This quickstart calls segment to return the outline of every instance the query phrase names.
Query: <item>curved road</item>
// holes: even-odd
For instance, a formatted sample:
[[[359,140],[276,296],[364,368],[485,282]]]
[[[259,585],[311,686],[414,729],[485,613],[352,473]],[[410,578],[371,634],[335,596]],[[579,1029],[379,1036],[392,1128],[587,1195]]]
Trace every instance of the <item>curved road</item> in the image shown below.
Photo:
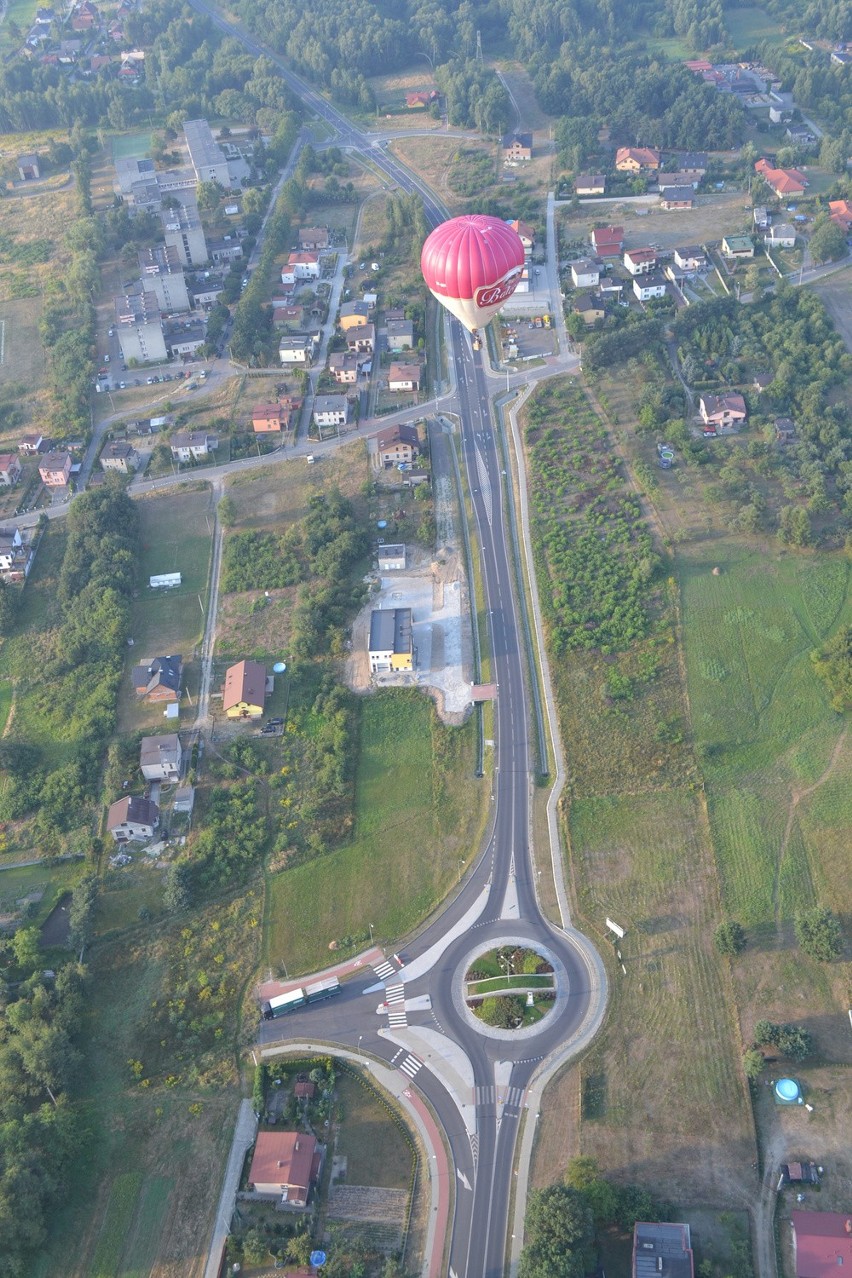
[[[553,928],[539,911],[530,844],[532,767],[525,671],[510,552],[511,537],[504,513],[502,475],[483,363],[460,326],[453,321],[450,352],[460,404],[461,442],[478,532],[489,615],[493,676],[498,685],[492,823],[485,849],[458,896],[418,938],[401,961],[381,963],[368,983],[349,981],[336,999],[261,1026],[261,1043],[312,1038],[365,1050],[404,1071],[431,1104],[443,1127],[457,1174],[456,1207],[449,1246],[448,1273],[456,1278],[497,1278],[504,1273],[516,1142],[528,1084],[545,1059],[561,1054],[583,1025],[597,1024],[602,1014],[606,988],[598,958],[582,939]],[[559,994],[552,1009],[537,1027],[517,1035],[487,1033],[465,1008],[461,982],[475,948],[487,949],[502,940],[525,942],[547,952],[557,973]],[[336,131],[339,145],[366,156],[403,190],[418,193],[433,226],[448,215],[430,190],[377,143],[370,140],[255,38],[225,20],[202,0],[189,2],[253,52],[271,59],[295,94]]]

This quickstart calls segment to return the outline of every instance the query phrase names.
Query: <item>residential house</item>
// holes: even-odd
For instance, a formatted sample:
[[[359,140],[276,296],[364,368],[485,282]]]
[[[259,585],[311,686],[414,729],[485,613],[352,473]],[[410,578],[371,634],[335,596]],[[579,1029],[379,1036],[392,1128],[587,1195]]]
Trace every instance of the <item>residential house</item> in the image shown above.
[[[402,571],[406,566],[406,549],[404,544],[397,543],[393,544],[385,543],[379,547],[377,559],[379,572]]]
[[[601,275],[598,290],[601,295],[602,300],[613,299],[619,299],[623,292],[624,286],[623,281],[614,277],[607,275]]]
[[[794,146],[805,147],[810,147],[815,145],[818,141],[817,137],[807,125],[801,124],[789,124],[785,130],[785,135],[791,142]]]
[[[369,658],[371,674],[392,671],[411,671],[413,667],[413,644],[412,613],[410,608],[372,610],[369,641]]]
[[[67,486],[70,477],[72,462],[69,452],[56,452],[46,453],[39,465],[39,476],[46,487],[57,488]]]
[[[842,228],[844,232],[848,234],[852,225],[852,201],[845,199],[829,201],[830,219]]]
[[[615,166],[618,171],[636,173],[659,170],[661,162],[661,156],[659,151],[653,148],[627,146],[619,148],[616,154]]]
[[[330,241],[328,228],[310,227],[298,229],[298,247],[300,251],[308,251],[325,250],[329,248]]]
[[[702,395],[699,402],[700,415],[705,425],[715,426],[718,431],[732,431],[748,418],[747,410],[743,395],[736,393],[728,393],[721,395]]]
[[[636,276],[633,281],[633,290],[636,297],[642,302],[646,302],[652,299],[665,297],[667,289],[666,280],[660,272],[654,270],[653,272]]]
[[[848,1273],[852,1265],[852,1226],[849,1212],[824,1212],[793,1210],[791,1216],[794,1261],[796,1278],[836,1278],[839,1273]]]
[[[340,308],[338,326],[343,332],[355,327],[359,327],[369,321],[370,308],[364,300],[355,300],[343,304]]]
[[[794,441],[796,434],[795,424],[792,419],[784,417],[775,418],[775,436],[777,441],[784,444],[789,443]]]
[[[637,1222],[634,1227],[632,1266],[632,1278],[694,1278],[694,1256],[691,1244],[690,1225],[683,1223],[663,1223]]]
[[[693,209],[695,192],[691,185],[683,185],[681,186],[668,186],[660,188],[660,202],[663,209],[668,211]]]
[[[765,230],[771,225],[771,216],[765,206],[756,206],[753,210],[753,223],[756,229],[761,230]]]
[[[350,352],[372,354],[375,347],[375,326],[371,322],[351,328],[346,334],[347,346]]]
[[[680,170],[697,172],[702,177],[706,174],[709,162],[707,153],[701,152],[684,151],[674,153],[673,161]]]
[[[272,313],[273,327],[278,328],[301,329],[305,322],[305,307],[298,304],[275,306]]]
[[[317,395],[314,402],[313,415],[314,424],[318,427],[338,427],[345,426],[349,419],[349,401],[345,395]]]
[[[337,383],[343,385],[352,385],[357,384],[359,375],[370,366],[370,356],[360,355],[348,351],[331,353],[328,358],[328,368]]]
[[[769,118],[771,123],[776,124],[787,123],[791,117],[791,109],[783,103],[772,103],[769,107]]]
[[[533,139],[531,133],[523,132],[516,132],[504,136],[501,141],[504,164],[532,159],[533,149]]]
[[[625,250],[623,257],[623,264],[626,270],[633,276],[648,273],[654,270],[657,264],[657,253],[651,248],[644,247],[635,249]]]
[[[586,324],[590,326],[600,320],[604,319],[606,312],[601,300],[586,292],[582,292],[575,295],[572,308],[575,313],[581,316]]]
[[[38,180],[40,177],[40,168],[39,155],[32,153],[28,153],[18,156],[17,163],[20,181]]]
[[[0,577],[8,583],[16,583],[24,580],[28,575],[32,560],[32,546],[28,543],[24,543],[21,533],[17,527],[13,529],[0,529]]]
[[[507,220],[507,224],[517,233],[521,241],[525,251],[525,255],[529,256],[534,246],[535,240],[535,232],[533,227],[525,222],[516,219],[514,220]]]
[[[723,255],[732,259],[749,259],[754,257],[754,244],[750,235],[727,235],[722,238],[721,247]]]
[[[87,32],[99,25],[99,16],[97,8],[90,0],[84,0],[72,10],[70,23],[72,31]]]
[[[575,288],[589,288],[598,286],[600,278],[600,269],[597,263],[587,259],[584,259],[571,264],[571,278]]]
[[[253,430],[255,434],[270,433],[280,433],[284,425],[280,405],[276,403],[257,406],[253,409],[252,418]]]
[[[219,441],[216,435],[206,431],[178,432],[171,438],[170,445],[173,458],[182,463],[204,458],[217,449]]]
[[[385,322],[403,321],[405,318],[404,308],[400,307],[387,308],[384,314]]]
[[[49,442],[41,433],[30,433],[22,436],[18,442],[18,451],[23,454],[29,456],[36,455],[43,452],[48,451]]]
[[[377,453],[380,464],[386,469],[390,469],[401,464],[411,464],[419,454],[420,446],[417,426],[402,424],[389,427],[376,435]]]
[[[388,373],[388,389],[392,391],[419,391],[422,371],[418,365],[402,363],[391,363]]]
[[[764,235],[764,243],[769,247],[794,248],[796,240],[796,232],[792,224],[780,223],[769,228],[768,232]]]
[[[801,194],[809,184],[806,176],[800,171],[796,169],[782,169],[773,167],[765,158],[761,158],[754,166],[756,172],[760,174],[776,195],[780,198]]]
[[[772,383],[774,379],[774,374],[756,374],[753,379],[753,387],[759,393],[763,393]]]
[[[622,254],[624,239],[624,231],[622,226],[608,226],[593,229],[590,237],[593,250],[598,257],[605,258],[618,257]]]
[[[303,397],[296,395],[284,395],[278,400],[281,414],[282,429],[286,430],[293,429],[297,423],[303,406]]]
[[[832,50],[830,57],[832,63],[842,66],[847,66],[852,65],[852,52],[840,48]]]
[[[279,344],[279,357],[282,365],[296,365],[309,366],[312,360],[314,343],[311,335],[295,334],[282,338]]]
[[[251,718],[255,719],[262,716],[267,692],[267,677],[265,667],[256,661],[244,660],[227,668],[223,690],[223,709],[227,717],[233,719]]]
[[[155,780],[173,783],[180,779],[183,753],[179,736],[175,733],[143,737],[140,743],[140,768],[146,780]]]
[[[606,176],[602,174],[592,174],[581,174],[576,177],[574,183],[574,189],[577,196],[591,196],[604,195],[606,188]]]
[[[321,1163],[321,1154],[314,1136],[299,1132],[268,1131],[258,1133],[248,1177],[248,1186],[256,1193],[273,1197],[290,1206],[305,1207],[309,1201],[311,1188],[318,1176]]]
[[[388,349],[393,352],[397,352],[412,348],[414,344],[414,326],[411,320],[401,319],[403,320],[388,320],[386,324]]]
[[[125,441],[116,440],[108,442],[101,452],[100,461],[103,471],[115,471],[122,474],[130,474],[136,470],[140,462],[139,454],[132,445]]]
[[[309,1100],[315,1097],[317,1090],[316,1084],[308,1079],[303,1079],[295,1082],[293,1089],[293,1095],[298,1100]]]
[[[677,170],[669,172],[660,172],[657,176],[657,184],[661,191],[664,187],[677,186],[690,186],[695,192],[700,184],[703,174],[696,170]]]
[[[131,841],[140,841],[152,838],[155,830],[159,824],[160,814],[157,804],[147,799],[136,796],[126,796],[110,805],[107,817],[107,831],[117,843],[125,843]]]
[[[15,486],[20,479],[21,469],[17,456],[14,454],[0,454],[0,485],[11,487]]]
[[[182,670],[182,658],[180,654],[174,654],[155,658],[148,663],[135,667],[132,673],[133,684],[137,698],[155,702],[175,702],[179,701]]]
[[[406,107],[409,109],[420,110],[425,109],[438,99],[438,93],[433,89],[428,90],[414,91],[405,93]]]
[[[320,277],[319,256],[317,252],[299,251],[289,253],[288,261],[281,271],[281,282],[286,285],[294,285],[297,281],[316,280]]]
[[[203,320],[199,319],[191,323],[174,323],[165,330],[164,338],[169,354],[175,357],[180,356],[190,356],[196,353],[206,342],[206,327]]]
[[[701,246],[694,245],[681,248],[675,248],[673,255],[674,264],[683,271],[691,273],[706,269],[708,262],[707,255]]]

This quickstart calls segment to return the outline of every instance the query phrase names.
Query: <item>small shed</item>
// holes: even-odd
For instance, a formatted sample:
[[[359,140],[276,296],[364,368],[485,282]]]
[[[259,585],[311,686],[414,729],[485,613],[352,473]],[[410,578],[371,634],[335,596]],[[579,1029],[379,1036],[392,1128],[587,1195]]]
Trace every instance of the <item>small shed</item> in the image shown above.
[[[22,181],[37,180],[41,177],[40,172],[39,157],[33,153],[28,153],[18,157],[17,163],[20,179]]]
[[[378,566],[380,572],[384,572],[404,570],[406,566],[406,553],[404,544],[388,544],[380,547],[378,554]]]
[[[175,792],[173,807],[174,813],[182,813],[191,814],[193,810],[195,790],[193,786],[189,786],[178,788]]]

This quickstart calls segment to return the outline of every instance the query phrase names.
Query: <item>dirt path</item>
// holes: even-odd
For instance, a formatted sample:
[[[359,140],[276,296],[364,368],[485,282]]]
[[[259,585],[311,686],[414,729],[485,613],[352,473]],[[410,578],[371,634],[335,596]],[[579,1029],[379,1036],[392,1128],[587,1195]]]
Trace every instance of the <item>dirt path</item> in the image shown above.
[[[827,781],[835,769],[842,750],[848,736],[849,726],[843,729],[835,745],[829,762],[820,777],[812,784],[806,788],[792,791],[784,834],[776,860],[773,888],[773,903],[776,931],[780,931],[780,876],[781,868],[791,835],[799,803],[813,794]]]

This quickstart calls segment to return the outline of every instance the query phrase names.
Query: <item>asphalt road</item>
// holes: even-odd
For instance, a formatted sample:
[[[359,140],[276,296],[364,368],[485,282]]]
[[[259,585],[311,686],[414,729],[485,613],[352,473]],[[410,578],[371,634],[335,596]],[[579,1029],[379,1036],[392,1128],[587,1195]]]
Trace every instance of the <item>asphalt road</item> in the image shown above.
[[[447,1084],[448,1071],[426,1050],[422,1064],[403,1049],[375,1010],[385,994],[368,992],[379,977],[346,984],[337,998],[259,1027],[263,1044],[303,1038],[346,1044],[407,1068],[439,1117],[449,1143],[458,1181],[449,1253],[449,1275],[458,1278],[499,1278],[504,1272],[516,1140],[527,1086],[540,1061],[559,1049],[585,1018],[592,998],[588,970],[577,945],[543,918],[537,904],[529,835],[532,776],[529,711],[524,680],[525,662],[513,585],[510,530],[504,513],[500,457],[491,416],[490,397],[481,355],[473,353],[469,338],[454,320],[450,347],[460,411],[462,453],[476,520],[488,609],[493,676],[497,684],[492,824],[482,855],[455,900],[409,947],[404,968],[386,978],[387,984],[404,981],[405,1000],[423,1009],[409,1013],[412,1028],[420,1019],[446,1046],[467,1058],[474,1083]],[[461,985],[473,948],[486,949],[501,940],[525,942],[547,952],[558,975],[559,998],[536,1032],[522,1036],[488,1034],[465,1008]],[[292,90],[337,132],[337,144],[367,157],[404,191],[419,193],[432,226],[445,219],[447,212],[422,181],[356,128],[258,40],[226,21],[202,0],[189,2],[254,53],[271,58]],[[472,927],[461,921],[487,889],[487,902]],[[464,1120],[474,1106],[475,1124]]]

